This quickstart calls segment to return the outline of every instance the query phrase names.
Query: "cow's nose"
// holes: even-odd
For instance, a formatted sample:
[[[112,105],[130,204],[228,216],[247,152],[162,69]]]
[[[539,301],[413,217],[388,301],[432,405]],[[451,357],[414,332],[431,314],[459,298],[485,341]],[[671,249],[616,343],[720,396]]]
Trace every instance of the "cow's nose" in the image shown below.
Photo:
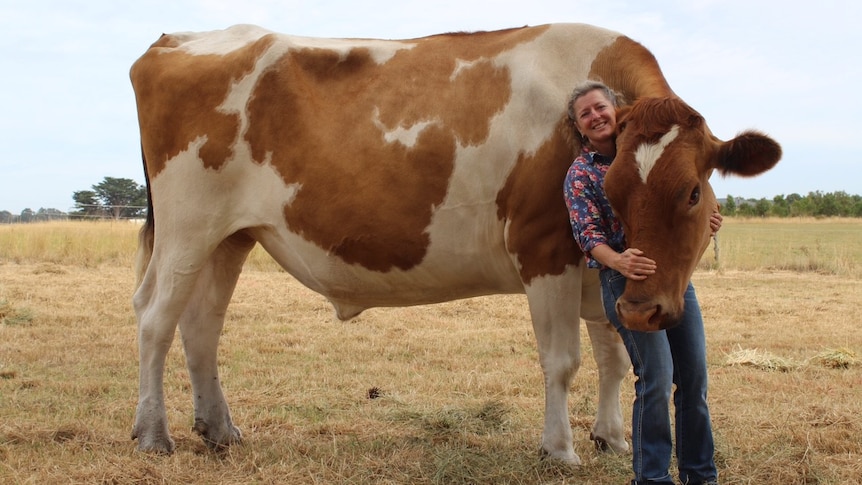
[[[675,326],[678,322],[673,317],[663,312],[662,306],[652,301],[640,302],[624,300],[621,297],[616,304],[616,310],[621,322],[627,329],[637,331],[648,332],[661,330]]]

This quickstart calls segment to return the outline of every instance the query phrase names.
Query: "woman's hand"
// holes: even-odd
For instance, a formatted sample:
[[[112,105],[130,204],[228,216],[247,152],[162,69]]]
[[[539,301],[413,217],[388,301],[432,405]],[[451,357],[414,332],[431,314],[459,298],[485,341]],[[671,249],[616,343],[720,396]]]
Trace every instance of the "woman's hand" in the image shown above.
[[[592,257],[604,265],[609,267],[619,272],[628,279],[637,280],[642,280],[655,273],[656,267],[655,261],[647,257],[643,256],[643,252],[635,248],[630,248],[621,253],[618,253],[607,245],[603,244],[593,248],[591,252]]]
[[[711,234],[713,237],[721,227],[723,219],[723,217],[718,210],[715,210],[710,217],[709,224],[710,224]]]
[[[634,248],[628,248],[623,253],[619,253],[614,268],[629,279],[636,280],[642,280],[655,273],[656,267],[655,261],[644,256],[641,250]]]

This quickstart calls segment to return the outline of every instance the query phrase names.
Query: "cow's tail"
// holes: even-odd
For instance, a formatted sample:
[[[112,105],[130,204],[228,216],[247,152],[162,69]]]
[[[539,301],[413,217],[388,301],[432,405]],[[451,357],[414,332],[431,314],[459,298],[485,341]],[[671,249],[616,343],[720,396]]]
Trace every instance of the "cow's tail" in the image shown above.
[[[145,180],[147,199],[147,209],[145,222],[139,233],[138,247],[135,260],[136,288],[140,285],[143,280],[144,275],[150,262],[153,251],[154,241],[154,219],[150,181],[148,173],[146,160],[142,145],[141,149]]]

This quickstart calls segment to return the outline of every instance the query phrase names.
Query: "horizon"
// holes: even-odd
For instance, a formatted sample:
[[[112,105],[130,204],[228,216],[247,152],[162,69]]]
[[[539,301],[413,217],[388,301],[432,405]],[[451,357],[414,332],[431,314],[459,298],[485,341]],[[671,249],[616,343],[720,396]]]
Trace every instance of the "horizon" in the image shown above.
[[[786,194],[777,194],[771,197],[762,197],[756,198],[730,194],[722,196],[716,195],[716,201],[722,205],[726,204],[728,197],[732,197],[736,203],[750,203],[765,200],[772,203],[776,197],[781,197],[787,198],[792,195],[798,195],[804,198],[814,194],[820,193],[824,195],[844,193],[851,197],[862,197],[862,194],[854,194],[843,191],[832,191],[828,192],[822,191],[811,191],[805,194],[792,193]],[[20,216],[26,210],[30,210],[35,213],[42,211],[49,211],[56,210],[61,212],[65,215],[75,215],[70,212],[80,208],[73,206],[65,210],[53,207],[39,207],[37,210],[32,207],[26,207],[22,209],[17,213],[5,208],[0,207],[0,213],[7,212],[13,216]],[[141,206],[119,206],[122,207],[136,208]],[[110,205],[103,206],[104,207],[115,207]]]

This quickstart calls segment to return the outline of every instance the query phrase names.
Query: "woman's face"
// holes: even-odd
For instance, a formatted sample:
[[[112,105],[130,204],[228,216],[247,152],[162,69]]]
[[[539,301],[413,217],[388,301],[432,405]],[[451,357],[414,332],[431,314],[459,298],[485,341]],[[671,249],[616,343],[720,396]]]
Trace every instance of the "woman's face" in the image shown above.
[[[613,138],[616,128],[616,109],[600,89],[593,89],[575,100],[574,107],[575,120],[578,131],[594,145],[609,141]]]

